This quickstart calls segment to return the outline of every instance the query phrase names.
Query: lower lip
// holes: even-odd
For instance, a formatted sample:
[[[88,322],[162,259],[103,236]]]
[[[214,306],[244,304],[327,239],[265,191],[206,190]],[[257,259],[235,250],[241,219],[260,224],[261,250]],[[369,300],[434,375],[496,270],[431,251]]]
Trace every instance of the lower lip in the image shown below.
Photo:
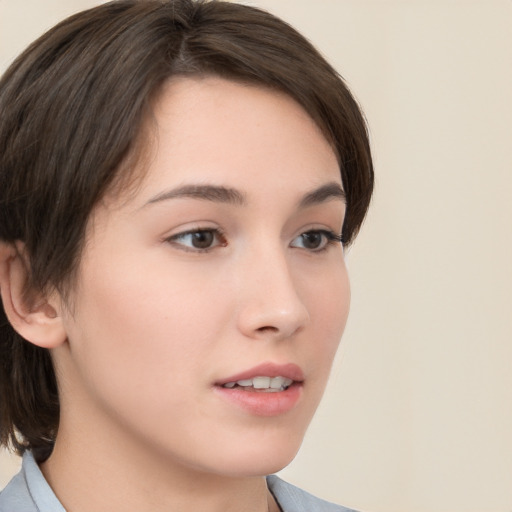
[[[302,383],[293,383],[290,387],[283,391],[275,392],[245,391],[239,388],[227,388],[216,385],[215,389],[224,399],[246,411],[255,415],[268,417],[281,415],[293,409],[297,404],[302,394]]]

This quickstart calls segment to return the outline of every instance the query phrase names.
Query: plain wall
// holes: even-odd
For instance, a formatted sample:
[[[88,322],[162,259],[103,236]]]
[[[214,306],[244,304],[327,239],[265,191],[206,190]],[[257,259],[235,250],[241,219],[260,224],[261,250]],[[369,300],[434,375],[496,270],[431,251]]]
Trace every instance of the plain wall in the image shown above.
[[[370,123],[378,183],[370,215],[348,258],[352,284],[352,311],[328,391],[296,460],[281,473],[285,478],[325,498],[368,512],[510,512],[512,508],[512,109],[512,3],[508,0],[258,0],[246,3],[262,6],[285,18],[311,39],[346,78],[362,105]],[[0,70],[37,35],[67,14],[98,2],[83,0],[0,0]],[[6,455],[0,455],[0,489],[19,464]]]

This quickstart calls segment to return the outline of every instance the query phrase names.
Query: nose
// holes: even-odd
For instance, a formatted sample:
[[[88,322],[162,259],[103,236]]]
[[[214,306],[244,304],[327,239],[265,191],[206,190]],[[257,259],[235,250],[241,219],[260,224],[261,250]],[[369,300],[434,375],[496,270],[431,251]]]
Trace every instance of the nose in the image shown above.
[[[239,282],[240,289],[238,317],[238,328],[245,336],[257,339],[271,339],[278,340],[290,338],[304,328],[310,321],[309,312],[297,288],[297,281],[283,251],[277,250],[254,254],[245,262]]]

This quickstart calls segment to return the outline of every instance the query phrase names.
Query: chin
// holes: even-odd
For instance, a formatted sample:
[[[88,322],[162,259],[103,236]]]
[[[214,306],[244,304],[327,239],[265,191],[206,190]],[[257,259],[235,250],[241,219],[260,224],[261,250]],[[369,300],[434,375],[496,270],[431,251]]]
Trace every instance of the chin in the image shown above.
[[[217,460],[217,471],[230,476],[245,476],[249,477],[269,475],[278,472],[290,464],[295,457],[302,443],[303,435],[295,437],[290,435],[285,438],[278,436],[272,440],[268,439],[262,439],[258,442],[254,442],[250,440],[243,446],[236,447],[234,443],[231,447],[226,450],[221,458]]]

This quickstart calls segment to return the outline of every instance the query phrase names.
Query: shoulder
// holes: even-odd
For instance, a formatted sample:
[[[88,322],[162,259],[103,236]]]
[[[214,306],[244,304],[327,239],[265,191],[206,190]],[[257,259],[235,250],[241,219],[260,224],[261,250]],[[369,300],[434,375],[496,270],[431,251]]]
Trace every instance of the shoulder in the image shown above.
[[[34,503],[30,495],[24,472],[20,471],[17,475],[13,477],[6,487],[0,492],[0,512],[38,512],[37,508]]]
[[[14,477],[0,494],[0,512],[65,512],[64,507],[60,503],[46,481],[38,466],[30,452],[26,452],[23,457],[23,463],[20,472]]]
[[[267,485],[277,501],[283,512],[357,512],[355,511],[323,500],[316,497],[305,491],[286,482],[274,475],[267,476]]]

